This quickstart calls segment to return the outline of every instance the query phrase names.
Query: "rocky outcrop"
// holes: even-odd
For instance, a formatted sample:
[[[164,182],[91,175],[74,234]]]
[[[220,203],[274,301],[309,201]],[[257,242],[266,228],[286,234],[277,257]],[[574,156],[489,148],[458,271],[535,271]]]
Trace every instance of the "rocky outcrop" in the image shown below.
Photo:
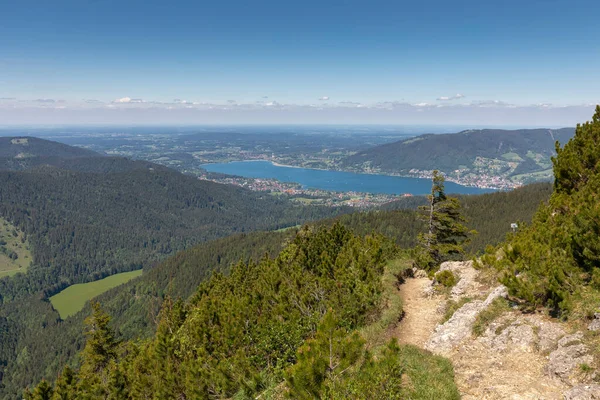
[[[459,279],[456,285],[451,289],[450,298],[455,301],[463,297],[473,297],[479,295],[481,285],[478,283],[476,279],[479,273],[476,269],[473,268],[473,261],[467,261],[465,262],[445,262],[441,264],[439,272],[446,271],[450,271],[456,275]]]
[[[600,400],[600,385],[596,384],[585,384],[576,386],[570,389],[564,393],[564,400]]]
[[[423,285],[413,288],[409,303],[411,315],[421,316],[429,322],[415,324],[428,329],[400,329],[401,336],[410,336],[415,340],[409,341],[448,358],[453,362],[457,385],[464,400],[513,400],[517,399],[572,400],[600,400],[600,387],[597,374],[589,369],[595,366],[594,359],[581,331],[574,334],[567,331],[567,325],[541,314],[525,314],[515,309],[506,311],[489,324],[480,337],[473,336],[472,332],[477,316],[499,297],[507,297],[507,290],[503,285],[490,289],[489,283],[479,283],[480,272],[474,269],[471,262],[449,262],[442,264],[441,271],[449,270],[457,276],[458,282],[447,297],[437,288],[435,282],[430,284],[425,278],[419,278]],[[442,324],[434,324],[446,310],[448,298],[458,303],[462,298],[474,299],[460,307],[449,320]],[[589,326],[588,330],[600,330],[600,312]]]
[[[591,366],[594,360],[590,352],[588,346],[583,343],[583,335],[580,331],[574,334],[566,336],[559,340],[557,349],[551,352],[549,356],[549,360],[544,371],[551,377],[556,378],[568,384],[576,384],[578,375],[581,373],[581,366],[586,365]]]
[[[548,321],[537,315],[530,315],[526,316],[513,313],[508,313],[494,322],[490,323],[482,337],[477,339],[487,345],[492,351],[498,351],[539,352],[545,354],[556,349],[558,340],[563,337],[566,333],[559,323]]]
[[[507,296],[507,289],[503,286],[499,286],[493,290],[487,297],[485,301],[476,300],[466,304],[454,313],[454,315],[445,323],[437,326],[430,338],[425,345],[425,348],[437,354],[446,354],[461,343],[462,341],[471,336],[473,325],[480,312],[486,308],[497,298]]]

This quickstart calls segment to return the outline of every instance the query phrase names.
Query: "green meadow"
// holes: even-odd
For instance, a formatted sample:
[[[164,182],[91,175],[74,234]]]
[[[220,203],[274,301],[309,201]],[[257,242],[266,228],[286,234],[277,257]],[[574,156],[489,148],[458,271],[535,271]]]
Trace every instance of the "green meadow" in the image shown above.
[[[142,269],[134,271],[121,273],[110,276],[100,280],[81,284],[76,284],[68,287],[54,296],[49,298],[53,306],[59,313],[63,320],[81,310],[87,301],[103,293],[112,288],[120,285],[142,274]]]
[[[28,243],[23,233],[3,218],[0,218],[0,277],[7,276],[11,276],[19,272],[25,272],[32,261],[32,257]]]

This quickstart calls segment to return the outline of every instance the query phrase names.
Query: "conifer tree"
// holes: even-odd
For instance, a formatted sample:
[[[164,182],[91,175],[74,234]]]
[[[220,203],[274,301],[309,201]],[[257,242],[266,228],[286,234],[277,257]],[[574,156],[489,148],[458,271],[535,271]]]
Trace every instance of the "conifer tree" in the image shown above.
[[[26,390],[24,394],[24,400],[51,400],[54,392],[51,384],[49,384],[46,380],[42,380],[36,387],[33,392]]]
[[[428,204],[419,207],[421,219],[426,223],[426,233],[419,234],[415,262],[418,267],[426,270],[433,271],[437,269],[441,263],[454,257],[458,257],[464,253],[463,245],[471,233],[464,224],[465,220],[461,212],[460,202],[455,198],[446,196],[444,184],[445,179],[439,171],[433,171],[431,194],[427,196]]]
[[[55,386],[55,391],[52,400],[77,400],[76,381],[76,376],[73,370],[67,365],[64,369],[62,373],[57,380]]]
[[[87,338],[86,344],[82,353],[82,363],[79,374],[80,379],[79,386],[82,398],[93,398],[96,396],[105,396],[107,391],[107,384],[109,376],[108,365],[116,358],[117,344],[113,332],[109,326],[110,316],[104,312],[98,302],[92,303],[92,315],[85,320],[87,328],[86,334]]]
[[[600,300],[600,205],[598,198],[600,187],[600,106],[597,106],[592,121],[577,125],[574,137],[562,148],[556,143],[557,155],[552,159],[555,178],[554,191],[548,204],[542,204],[534,217],[532,225],[519,230],[502,248],[503,257],[497,258],[494,251],[484,260],[503,273],[502,282],[507,286],[510,295],[524,300],[523,306],[530,309],[545,306],[555,315],[563,317],[591,318],[597,310],[597,305]]]
[[[290,397],[300,399],[312,399],[319,398],[327,380],[334,380],[359,359],[363,353],[364,340],[355,332],[349,336],[344,329],[338,327],[339,321],[330,309],[323,318],[318,328],[314,339],[309,339],[298,351],[298,362],[290,368],[286,377]]]

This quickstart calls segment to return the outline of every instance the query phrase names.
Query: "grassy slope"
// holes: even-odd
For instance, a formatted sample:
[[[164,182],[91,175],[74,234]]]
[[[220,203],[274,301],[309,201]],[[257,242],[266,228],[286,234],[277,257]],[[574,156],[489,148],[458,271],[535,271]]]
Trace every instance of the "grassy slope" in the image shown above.
[[[2,247],[17,254],[18,258],[14,260],[9,257],[0,250],[0,277],[13,275],[19,272],[25,272],[32,259],[31,253],[29,249],[29,245],[27,241],[23,239],[23,233],[15,228],[14,226],[4,219],[0,217],[0,240],[7,243],[4,245],[0,245]]]
[[[138,270],[129,272],[119,273],[97,281],[72,285],[50,298],[51,303],[63,319],[76,313],[82,309],[87,301],[107,291],[112,288],[127,282],[132,279],[141,275],[143,270]]]

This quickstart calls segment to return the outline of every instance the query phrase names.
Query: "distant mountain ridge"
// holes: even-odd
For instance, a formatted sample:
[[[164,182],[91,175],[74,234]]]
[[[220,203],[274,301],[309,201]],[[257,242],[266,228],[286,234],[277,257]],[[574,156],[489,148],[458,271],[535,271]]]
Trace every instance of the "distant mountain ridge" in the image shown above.
[[[402,174],[418,174],[418,171],[427,171],[438,169],[450,175],[454,174],[458,169],[463,177],[469,174],[492,174],[517,181],[526,182],[544,180],[543,172],[551,168],[551,158],[555,153],[555,142],[566,143],[574,134],[574,128],[563,128],[559,129],[531,129],[509,130],[494,129],[468,130],[453,134],[427,134],[367,149],[342,160],[341,166],[350,169],[376,172]]]
[[[96,157],[101,155],[91,150],[71,146],[57,142],[47,140],[33,137],[24,137],[0,137],[0,158],[10,158],[50,157],[49,156],[66,158],[83,157]]]
[[[0,137],[0,170],[22,170],[41,165],[51,165],[58,166],[68,161],[72,163],[81,158],[102,158],[102,155],[91,150],[75,147],[52,141],[31,137]]]

